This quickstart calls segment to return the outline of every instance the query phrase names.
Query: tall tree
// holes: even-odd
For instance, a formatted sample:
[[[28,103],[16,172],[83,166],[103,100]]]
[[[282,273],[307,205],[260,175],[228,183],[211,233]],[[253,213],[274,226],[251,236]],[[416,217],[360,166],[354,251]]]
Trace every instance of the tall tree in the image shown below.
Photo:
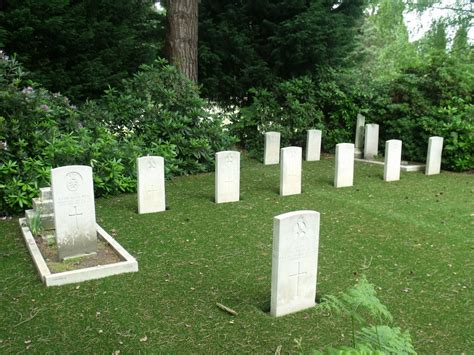
[[[272,87],[278,81],[309,74],[319,67],[342,65],[348,53],[355,44],[354,39],[359,21],[363,16],[364,0],[202,0],[200,7],[199,26],[199,80],[203,87],[203,93],[209,97],[224,102],[241,102],[248,95],[247,90],[252,87]]]
[[[98,97],[108,85],[119,85],[122,79],[129,77],[142,63],[150,63],[161,53],[164,43],[164,16],[153,9],[153,0],[22,0],[0,0],[0,42],[9,55],[16,53],[18,58],[31,73],[33,79],[54,92],[60,92],[77,100]]]
[[[198,76],[198,0],[168,0],[164,2],[167,11],[166,46],[165,48],[167,59],[191,80],[197,83]]]

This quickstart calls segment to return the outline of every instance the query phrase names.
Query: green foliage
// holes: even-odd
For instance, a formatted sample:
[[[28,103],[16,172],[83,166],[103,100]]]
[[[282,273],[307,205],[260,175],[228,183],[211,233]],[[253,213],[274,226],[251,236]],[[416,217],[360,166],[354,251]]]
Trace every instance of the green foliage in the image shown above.
[[[250,89],[251,98],[249,105],[241,108],[241,112],[234,120],[232,131],[240,138],[240,144],[254,156],[262,156],[264,140],[262,135],[267,131],[281,131],[282,146],[293,145],[305,147],[307,130],[312,128],[321,129],[323,133],[322,145],[324,150],[333,151],[336,144],[352,140],[355,124],[355,118],[361,107],[365,106],[365,102],[369,101],[372,94],[361,82],[351,79],[352,72],[335,71],[327,68],[324,73],[317,75],[322,78],[318,83],[312,78],[305,76],[281,82],[274,86],[272,90],[262,89]]]
[[[428,138],[435,135],[444,137],[444,146],[442,168],[459,171],[474,169],[474,106],[473,99],[474,75],[469,70],[466,54],[462,57],[451,54],[432,52],[426,56],[423,64],[403,69],[396,79],[387,84],[382,82],[380,86],[386,84],[385,88],[380,87],[378,99],[370,104],[374,121],[382,125],[381,137],[382,142],[388,139],[399,138],[403,140],[402,154],[407,160],[424,161],[426,156]]]
[[[207,171],[213,167],[214,153],[229,148],[234,141],[221,127],[221,119],[205,110],[206,104],[199,96],[196,87],[189,81],[183,78],[174,68],[163,63],[145,68],[131,80],[124,83],[124,93],[111,88],[100,102],[91,101],[78,108],[71,104],[67,98],[59,94],[52,94],[35,83],[24,80],[24,73],[17,61],[2,54],[0,61],[0,142],[2,146],[0,153],[0,212],[19,211],[31,206],[32,199],[38,195],[39,188],[49,185],[50,169],[58,166],[79,164],[93,166],[96,196],[136,191],[136,158],[145,155],[157,155],[165,158],[167,176]]]
[[[329,295],[324,297],[320,306],[322,310],[336,313],[350,318],[352,326],[352,347],[343,347],[340,349],[329,348],[327,352],[331,354],[416,354],[408,331],[403,332],[397,327],[392,327],[385,325],[375,325],[364,327],[357,331],[355,322],[365,325],[371,320],[377,324],[381,324],[385,321],[392,322],[393,318],[385,305],[377,298],[375,289],[373,285],[367,281],[365,275],[361,276],[356,285],[343,292],[338,296]],[[318,355],[323,353],[315,352]]]
[[[0,5],[0,41],[4,49],[9,53],[17,53],[19,60],[32,72],[32,79],[54,92],[61,92],[75,100],[81,100],[100,96],[107,85],[118,85],[120,81],[136,71],[141,63],[150,63],[162,50],[164,41],[164,16],[152,9],[153,1],[104,0],[98,1],[34,0],[3,1]]]
[[[194,83],[188,80],[174,67],[169,65],[164,60],[160,60],[151,65],[144,65],[140,67],[140,71],[131,79],[123,81],[123,91],[109,89],[104,97],[98,104],[98,111],[94,105],[86,106],[90,117],[95,117],[105,123],[114,134],[123,139],[130,137],[141,140],[145,145],[161,144],[174,146],[176,153],[176,158],[173,169],[173,174],[187,174],[208,171],[213,167],[214,155],[217,151],[224,150],[231,147],[235,140],[226,133],[222,126],[222,117],[216,114],[211,113],[211,106],[204,100],[199,97],[199,93]]]
[[[223,103],[240,103],[244,101],[248,90],[253,87],[271,89],[275,83],[312,72],[315,67],[340,66],[349,51],[353,47],[358,21],[362,16],[364,1],[360,0],[326,1],[280,0],[276,1],[260,0],[219,1],[213,0],[203,0],[200,5],[199,28],[199,79],[203,87],[203,93],[208,97]]]
[[[302,77],[297,79],[281,82],[272,92],[265,89],[252,89],[249,93],[253,95],[251,104],[241,109],[240,116],[232,126],[232,130],[238,137],[243,147],[251,152],[254,156],[258,156],[263,150],[263,134],[268,131],[277,131],[281,133],[281,146],[296,145],[304,145],[307,128],[323,128],[322,114],[316,101],[317,97],[312,80],[308,77]]]
[[[30,220],[29,223],[29,227],[31,232],[34,236],[38,236],[42,231],[42,228],[40,211],[35,211],[33,216]]]

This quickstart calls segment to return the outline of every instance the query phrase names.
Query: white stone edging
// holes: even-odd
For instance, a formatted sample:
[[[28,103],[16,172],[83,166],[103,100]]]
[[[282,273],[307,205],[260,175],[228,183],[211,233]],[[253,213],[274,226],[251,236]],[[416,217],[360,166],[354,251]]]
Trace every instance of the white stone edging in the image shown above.
[[[96,226],[98,237],[110,245],[123,261],[111,264],[97,266],[81,269],[56,273],[51,273],[44,259],[28,226],[25,218],[20,218],[19,222],[25,242],[31,255],[36,268],[43,283],[47,286],[57,286],[102,278],[119,274],[138,271],[138,264],[135,258],[133,257],[114,239],[101,227],[97,223]]]
[[[409,172],[424,171],[425,169],[425,164],[419,163],[409,164],[405,164],[404,166],[403,161],[400,167],[400,170],[404,172]],[[384,162],[382,161],[378,161],[359,158],[355,158],[354,160],[360,162],[372,164],[384,166]]]

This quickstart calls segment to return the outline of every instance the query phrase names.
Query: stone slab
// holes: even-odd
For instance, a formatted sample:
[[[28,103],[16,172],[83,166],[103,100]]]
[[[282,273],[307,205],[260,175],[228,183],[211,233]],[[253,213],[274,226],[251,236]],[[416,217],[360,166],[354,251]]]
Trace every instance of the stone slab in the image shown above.
[[[59,256],[60,259],[70,258],[97,252],[97,235],[95,227],[95,209],[92,170],[90,166],[82,166],[76,165],[56,168],[51,170],[51,180],[52,186],[56,236]]]
[[[40,188],[40,198],[43,200],[52,200],[52,191],[51,187],[43,187],[45,188]]]
[[[279,132],[265,132],[264,151],[264,165],[272,165],[279,164],[280,158],[280,142],[281,136]]]
[[[44,230],[53,230],[55,229],[54,220],[54,214],[49,214],[45,215],[40,215],[41,227]],[[28,225],[31,226],[31,222],[36,213],[35,211],[31,209],[32,210],[26,210],[25,212],[25,216],[27,220]]]
[[[164,158],[157,156],[146,156],[137,158],[137,187],[138,209],[138,214],[152,213],[164,211],[166,210],[165,192],[165,181]]]
[[[443,137],[435,136],[429,138],[425,174],[428,175],[432,175],[439,174],[441,170],[441,165],[443,145]]]
[[[355,153],[358,154],[362,155],[364,139],[364,137],[365,117],[359,113],[357,116],[356,126],[355,141],[354,148],[355,146]]]
[[[215,159],[216,163],[215,178],[215,202],[218,203],[234,202],[239,201],[240,195],[240,152],[236,151],[223,151],[216,153]]]
[[[306,161],[320,161],[321,143],[322,131],[320,130],[312,129],[307,131],[306,155]]]
[[[284,196],[297,194],[301,193],[302,162],[302,147],[287,147],[281,149],[280,181],[280,195]]]
[[[334,185],[336,188],[353,186],[354,172],[354,144],[350,143],[341,143],[336,145],[335,164],[335,168]]]
[[[28,227],[25,219],[21,218],[19,221],[23,237],[25,241],[36,268],[43,283],[47,286],[57,286],[102,278],[123,273],[134,272],[138,272],[138,262],[116,241],[104,230],[96,223],[97,237],[103,240],[110,245],[123,261],[117,263],[92,267],[83,269],[52,274],[49,269]]]
[[[41,198],[33,198],[32,203],[33,201],[33,208],[34,210],[39,212],[43,215],[44,214],[53,214],[54,209],[53,207],[53,203],[52,199],[50,200],[45,200]]]
[[[364,141],[364,159],[372,159],[378,155],[378,151],[379,129],[379,124],[365,124]]]
[[[276,317],[300,311],[314,306],[316,297],[318,250],[319,246],[319,236],[320,214],[315,211],[303,211],[285,213],[275,217],[273,225],[272,270],[271,293],[271,307],[270,314]]]
[[[387,140],[385,147],[384,170],[384,177],[383,177],[385,181],[398,181],[400,178],[400,173],[402,146],[402,140]]]
[[[425,169],[425,164],[412,162],[402,161],[401,162],[400,170],[403,172],[409,172],[424,171]],[[355,161],[361,162],[369,164],[384,166],[384,162],[383,161],[371,160],[356,158],[355,157]]]

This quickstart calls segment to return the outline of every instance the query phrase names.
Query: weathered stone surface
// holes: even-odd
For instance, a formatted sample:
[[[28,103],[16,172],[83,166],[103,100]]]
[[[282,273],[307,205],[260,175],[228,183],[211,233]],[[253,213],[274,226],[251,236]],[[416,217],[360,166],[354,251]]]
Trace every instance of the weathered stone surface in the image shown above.
[[[317,211],[296,211],[279,215],[274,218],[273,231],[272,275],[271,290],[271,307],[270,314],[276,317],[303,310],[314,306],[316,297],[317,273],[320,215]]]
[[[379,124],[365,124],[365,130],[364,153],[364,159],[372,159],[378,155],[378,150],[379,128]]]
[[[302,162],[302,147],[287,147],[281,149],[281,155],[280,178],[280,195],[284,196],[288,195],[301,194],[301,184]]]
[[[319,161],[320,159],[321,143],[321,138],[322,134],[321,130],[312,129],[307,131],[306,157],[306,161]]]
[[[279,164],[280,154],[280,138],[281,136],[279,132],[265,132],[264,155],[264,165],[270,165]]]
[[[224,151],[216,153],[215,189],[215,202],[218,203],[232,202],[239,201],[240,193],[240,153],[237,151]]]
[[[362,158],[364,139],[364,134],[365,118],[363,115],[359,114],[357,116],[356,128],[355,141],[355,157],[357,158]]]
[[[165,183],[164,162],[164,158],[156,156],[146,156],[144,157],[137,158],[137,187],[138,209],[139,214],[151,213],[165,211],[166,207],[165,194]]]
[[[384,173],[384,181],[396,181],[400,179],[401,156],[402,148],[402,140],[387,140],[385,148]]]
[[[51,170],[51,177],[54,209],[55,213],[55,226],[58,250],[60,259],[73,257],[96,252],[97,248],[97,233],[96,229],[94,197],[92,173],[92,168],[88,166],[65,166],[57,168]]]
[[[52,192],[51,187],[43,187],[45,188],[40,188],[40,199],[45,200],[52,200]]]
[[[52,214],[54,209],[53,208],[53,203],[52,199],[50,200],[44,200],[40,198],[33,198],[33,209],[37,212],[38,212],[42,214]]]
[[[335,166],[335,170],[334,185],[336,188],[353,186],[354,168],[354,144],[350,143],[341,143],[336,145]]]
[[[425,175],[432,175],[439,174],[441,170],[441,165],[443,145],[443,137],[434,136],[429,138],[427,157],[426,164]]]

